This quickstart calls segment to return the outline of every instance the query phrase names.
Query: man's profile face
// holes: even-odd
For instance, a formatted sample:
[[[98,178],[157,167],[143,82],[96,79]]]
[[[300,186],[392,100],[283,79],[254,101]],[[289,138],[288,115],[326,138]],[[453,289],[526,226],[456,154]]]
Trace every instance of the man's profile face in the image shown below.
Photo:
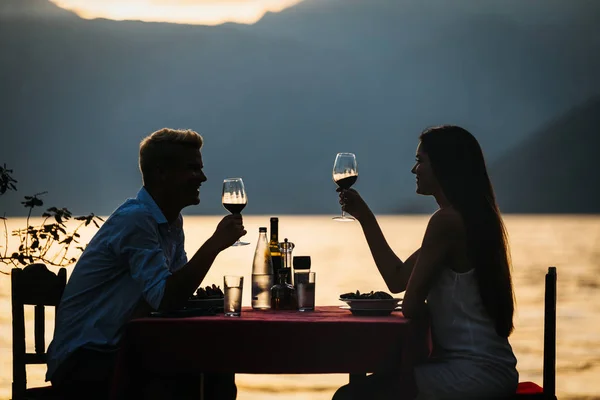
[[[183,208],[190,205],[196,205],[200,203],[199,191],[200,185],[208,179],[203,172],[203,162],[200,150],[187,147],[181,146],[173,163],[166,171],[163,177],[162,184],[164,189],[169,195],[172,202]]]

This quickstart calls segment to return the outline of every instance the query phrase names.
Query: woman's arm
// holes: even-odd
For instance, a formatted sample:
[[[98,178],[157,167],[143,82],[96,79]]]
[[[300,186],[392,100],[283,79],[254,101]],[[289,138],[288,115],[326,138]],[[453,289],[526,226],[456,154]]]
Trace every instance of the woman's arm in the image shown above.
[[[395,254],[388,244],[378,223],[374,215],[357,191],[352,189],[348,190],[337,189],[340,193],[340,203],[343,209],[355,217],[360,223],[374,260],[389,290],[393,293],[398,293],[405,290],[414,265],[418,257],[420,250],[416,251],[404,262]]]
[[[389,290],[393,293],[397,293],[405,291],[414,266],[420,252],[419,248],[404,262],[396,255],[387,242],[379,225],[372,212],[370,216],[364,216],[360,221],[364,234],[377,267],[385,282]]]
[[[462,220],[459,214],[454,210],[450,208],[445,208],[437,211],[431,218],[428,224],[423,240],[420,253],[417,259],[409,279],[402,306],[404,317],[411,318],[418,316],[424,305],[425,300],[434,281],[441,268],[447,267],[448,255],[452,247],[458,238],[462,238]]]

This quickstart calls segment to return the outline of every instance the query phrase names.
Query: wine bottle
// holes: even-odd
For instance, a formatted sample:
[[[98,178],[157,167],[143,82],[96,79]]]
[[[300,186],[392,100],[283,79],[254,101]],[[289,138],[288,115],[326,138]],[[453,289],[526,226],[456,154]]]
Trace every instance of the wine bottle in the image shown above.
[[[273,265],[266,234],[268,228],[264,227],[259,227],[259,236],[254,256],[252,271],[252,309],[271,309],[271,288],[274,282],[273,275]]]
[[[274,256],[282,256],[279,248],[278,235],[278,217],[270,217],[270,238],[269,247],[272,258]]]

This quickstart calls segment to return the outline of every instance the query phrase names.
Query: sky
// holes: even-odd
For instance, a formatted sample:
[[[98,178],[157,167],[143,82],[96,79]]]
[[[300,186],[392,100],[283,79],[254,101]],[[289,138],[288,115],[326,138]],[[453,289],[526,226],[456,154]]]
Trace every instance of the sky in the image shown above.
[[[191,24],[214,25],[226,22],[253,23],[260,19],[268,11],[277,12],[299,2],[301,0],[50,0],[63,8],[76,12],[80,17],[88,19],[99,18],[105,18],[117,20],[138,20],[160,22],[167,22]]]

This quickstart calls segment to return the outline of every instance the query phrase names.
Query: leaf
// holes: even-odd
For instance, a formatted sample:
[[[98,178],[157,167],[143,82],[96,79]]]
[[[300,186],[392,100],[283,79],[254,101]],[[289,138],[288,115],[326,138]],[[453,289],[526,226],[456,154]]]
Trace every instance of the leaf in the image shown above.
[[[43,214],[42,212],[42,217],[50,217],[51,215],[50,213],[44,212]]]
[[[96,227],[99,228],[99,227],[98,223],[94,220],[93,222]]]
[[[35,240],[37,241],[33,241],[30,247],[32,249],[37,249],[39,245],[39,241]]]
[[[0,216],[0,219],[3,220],[7,220],[7,218],[2,216]]]
[[[73,237],[70,236],[64,239],[60,242],[58,243],[61,244],[69,244],[73,241]]]

